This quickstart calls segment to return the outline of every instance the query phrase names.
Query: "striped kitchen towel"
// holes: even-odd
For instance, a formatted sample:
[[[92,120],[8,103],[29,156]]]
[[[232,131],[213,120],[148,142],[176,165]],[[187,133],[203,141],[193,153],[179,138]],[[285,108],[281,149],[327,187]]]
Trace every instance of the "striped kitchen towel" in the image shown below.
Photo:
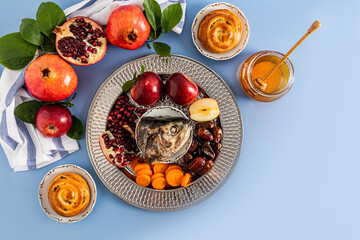
[[[79,148],[77,141],[69,138],[66,135],[59,138],[52,139],[44,137],[36,128],[34,125],[28,124],[21,121],[14,116],[14,110],[16,106],[25,101],[34,99],[29,93],[24,86],[24,74],[26,68],[16,71],[7,69],[0,65],[0,72],[3,69],[0,81],[0,143],[7,157],[10,166],[16,171],[33,170],[47,165],[63,158],[73,152],[77,151]],[[112,10],[121,5],[131,4],[135,4],[142,8],[142,0],[85,0],[65,10],[67,17],[82,16],[89,17],[100,23],[101,25],[105,25]],[[184,11],[183,17],[180,23],[173,30],[180,34],[184,25],[185,9],[185,0],[158,0],[162,9],[171,4],[180,2]]]
[[[25,101],[34,100],[29,93],[23,86],[25,69],[15,71],[4,68],[0,81],[0,143],[7,157],[10,166],[16,171],[20,171],[36,169],[47,165],[58,160],[79,149],[77,141],[69,138],[66,135],[59,138],[50,139],[45,137],[38,131],[34,125],[25,123],[15,117],[14,110],[17,105]]]

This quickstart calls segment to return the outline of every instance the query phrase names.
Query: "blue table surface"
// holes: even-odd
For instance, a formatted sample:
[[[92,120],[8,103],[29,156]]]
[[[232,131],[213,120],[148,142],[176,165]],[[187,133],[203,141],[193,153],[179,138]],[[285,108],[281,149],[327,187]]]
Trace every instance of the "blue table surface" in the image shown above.
[[[61,239],[79,236],[83,239],[117,238],[124,239],[268,239],[282,240],[325,239],[360,239],[360,193],[358,187],[360,180],[360,161],[359,152],[360,116],[358,100],[359,70],[360,41],[360,1],[316,0],[296,1],[275,0],[271,1],[227,0],[241,9],[249,21],[250,29],[250,39],[245,49],[239,56],[227,61],[216,61],[206,58],[198,52],[192,42],[190,32],[192,21],[199,10],[213,1],[205,0],[188,0],[185,26],[182,34],[169,33],[162,40],[172,45],[172,52],[193,58],[209,66],[225,80],[235,95],[243,117],[245,136],[241,155],[233,173],[223,187],[209,199],[193,207],[180,211],[165,213],[152,212],[136,208],[123,201],[109,191],[97,176],[89,160],[84,139],[79,141],[80,150],[57,162],[38,170],[14,173],[8,164],[4,152],[0,148],[0,180],[1,184],[0,211],[0,239]],[[38,203],[38,187],[42,178],[50,169],[63,164],[76,164],[90,172],[97,184],[98,198],[92,213],[81,222],[73,224],[61,224],[48,218]],[[255,52],[267,49],[285,53],[305,32],[316,18],[322,22],[322,27],[301,45],[290,58],[295,68],[295,84],[286,96],[276,102],[262,103],[249,99],[236,82],[236,71],[240,63]],[[101,62],[89,67],[74,67],[79,77],[78,95],[72,112],[85,122],[90,103],[98,88],[110,73],[129,61],[154,52],[143,47],[135,51],[124,50],[110,45],[106,56]],[[0,17],[0,36],[17,31],[22,18],[34,17],[41,0],[1,0]],[[67,8],[80,0],[56,1],[63,8]]]

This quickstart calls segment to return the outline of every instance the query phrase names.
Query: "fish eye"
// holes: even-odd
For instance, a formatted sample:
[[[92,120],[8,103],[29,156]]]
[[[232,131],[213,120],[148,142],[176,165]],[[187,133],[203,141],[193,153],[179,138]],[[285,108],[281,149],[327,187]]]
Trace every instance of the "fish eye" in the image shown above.
[[[175,125],[171,127],[170,130],[171,135],[174,136],[178,133],[179,129],[178,126]]]

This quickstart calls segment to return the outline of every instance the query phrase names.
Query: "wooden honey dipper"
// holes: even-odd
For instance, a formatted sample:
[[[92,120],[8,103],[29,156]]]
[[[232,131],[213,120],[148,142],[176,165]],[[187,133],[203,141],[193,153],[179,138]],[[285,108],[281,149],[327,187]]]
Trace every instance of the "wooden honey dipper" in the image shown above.
[[[267,85],[266,81],[265,80],[282,64],[297,47],[312,33],[316,30],[321,27],[321,24],[318,20],[314,21],[308,30],[300,40],[284,55],[281,59],[263,78],[257,78],[255,79],[255,83],[257,83],[262,91],[264,91]]]

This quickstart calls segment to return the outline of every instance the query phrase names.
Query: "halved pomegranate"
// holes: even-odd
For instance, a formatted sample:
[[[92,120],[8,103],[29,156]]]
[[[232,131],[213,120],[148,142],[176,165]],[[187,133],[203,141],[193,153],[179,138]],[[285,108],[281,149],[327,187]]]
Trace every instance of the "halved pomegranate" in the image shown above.
[[[135,157],[135,153],[131,151],[126,150],[125,146],[124,145],[120,145],[116,143],[115,138],[111,133],[110,131],[105,131],[100,135],[99,140],[100,146],[104,154],[108,161],[114,165],[119,168],[123,168]]]
[[[59,55],[67,61],[73,64],[78,65],[91,65],[101,60],[105,56],[107,48],[107,42],[106,35],[104,31],[100,25],[94,21],[88,18],[84,17],[75,17],[70,19],[66,22],[60,27],[55,27],[54,31],[53,31],[56,35],[56,48]]]

